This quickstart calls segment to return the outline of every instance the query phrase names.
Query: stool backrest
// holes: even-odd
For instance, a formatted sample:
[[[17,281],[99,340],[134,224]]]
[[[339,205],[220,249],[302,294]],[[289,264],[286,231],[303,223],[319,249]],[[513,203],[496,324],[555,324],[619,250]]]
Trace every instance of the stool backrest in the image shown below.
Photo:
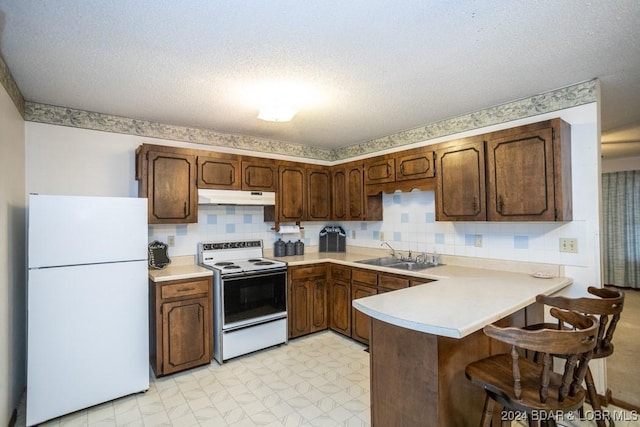
[[[529,330],[513,327],[502,328],[492,325],[488,325],[484,327],[485,334],[493,338],[506,343],[512,346],[511,357],[515,396],[519,400],[523,394],[519,359],[520,355],[519,349],[534,351],[543,355],[543,363],[540,370],[539,382],[534,389],[530,386],[526,393],[538,392],[540,402],[545,403],[549,394],[550,379],[552,371],[552,357],[556,355],[565,357],[566,361],[560,384],[556,384],[558,401],[562,402],[568,395],[574,396],[580,388],[595,346],[598,323],[596,317],[552,308],[550,313],[562,322],[571,325],[574,329],[549,329]]]
[[[625,295],[623,291],[618,289],[589,287],[587,292],[599,298],[569,298],[560,296],[554,297],[542,295],[537,295],[536,300],[549,306],[596,316],[599,320],[599,327],[596,346],[594,350],[593,358],[599,358],[606,357],[613,353],[614,348],[612,342],[613,336],[623,308]]]

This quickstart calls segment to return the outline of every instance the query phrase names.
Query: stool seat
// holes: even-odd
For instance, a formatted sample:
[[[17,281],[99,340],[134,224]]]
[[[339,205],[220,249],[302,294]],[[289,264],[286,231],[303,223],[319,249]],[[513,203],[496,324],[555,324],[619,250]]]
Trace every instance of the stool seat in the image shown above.
[[[550,414],[560,411],[567,412],[573,411],[581,407],[584,401],[585,393],[584,388],[579,388],[574,395],[566,396],[561,402],[559,398],[559,392],[562,380],[562,375],[550,371],[548,398],[541,403],[539,394],[541,366],[527,359],[520,359],[519,365],[520,369],[522,393],[520,399],[515,396],[511,362],[513,358],[508,354],[500,354],[469,364],[466,369],[466,375],[475,384],[484,388],[487,393],[491,394],[491,398],[501,405],[517,411],[528,412],[534,411]]]

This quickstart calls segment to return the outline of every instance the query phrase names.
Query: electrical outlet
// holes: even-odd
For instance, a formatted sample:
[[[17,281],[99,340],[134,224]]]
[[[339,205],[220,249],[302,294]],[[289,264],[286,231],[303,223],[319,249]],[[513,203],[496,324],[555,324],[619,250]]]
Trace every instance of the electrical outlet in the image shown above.
[[[559,251],[561,252],[574,253],[578,253],[578,246],[577,239],[575,238],[560,238],[559,241]]]
[[[356,230],[351,230],[351,237],[352,239],[356,239]]]
[[[172,247],[175,246],[175,236],[171,235],[170,234],[167,238],[167,242],[168,246]]]
[[[475,247],[482,247],[483,245],[483,236],[478,234],[476,235],[475,236]]]
[[[379,235],[379,239],[380,241],[384,241],[385,240],[384,233],[383,231],[380,231]]]

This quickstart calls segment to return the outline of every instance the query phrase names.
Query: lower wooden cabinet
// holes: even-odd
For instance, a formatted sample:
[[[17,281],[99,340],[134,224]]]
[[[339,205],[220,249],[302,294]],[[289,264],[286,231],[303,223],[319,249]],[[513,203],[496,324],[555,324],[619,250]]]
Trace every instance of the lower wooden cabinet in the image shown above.
[[[212,299],[212,278],[202,278],[160,282],[149,281],[150,349],[150,362],[156,376],[166,375],[194,367],[210,363],[213,348],[211,307]]]
[[[365,344],[369,345],[370,317],[352,307],[352,300],[430,282],[433,280],[376,271],[363,268],[354,268],[338,264],[310,264],[288,267],[289,286],[288,297],[289,338],[293,338],[328,328]]]
[[[352,307],[351,312],[352,330],[351,337],[356,340],[368,345],[369,344],[370,326],[370,317],[367,315]],[[376,287],[369,286],[361,284],[355,283],[352,286],[352,299],[358,299],[377,294],[378,292]]]
[[[330,317],[329,328],[346,336],[351,336],[351,268],[346,266],[336,264],[332,264],[330,272],[330,288],[329,297]]]
[[[328,325],[327,286],[327,265],[296,266],[290,267],[288,271],[289,287],[289,306],[288,310],[289,332],[289,339],[326,329]]]

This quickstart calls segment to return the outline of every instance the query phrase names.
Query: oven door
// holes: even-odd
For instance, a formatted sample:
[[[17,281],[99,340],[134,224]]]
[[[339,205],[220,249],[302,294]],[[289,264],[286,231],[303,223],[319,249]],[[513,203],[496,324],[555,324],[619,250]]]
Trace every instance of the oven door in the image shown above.
[[[286,317],[286,269],[275,272],[259,272],[237,276],[222,276],[222,296],[223,306],[222,329],[227,330],[238,328],[275,319]]]

